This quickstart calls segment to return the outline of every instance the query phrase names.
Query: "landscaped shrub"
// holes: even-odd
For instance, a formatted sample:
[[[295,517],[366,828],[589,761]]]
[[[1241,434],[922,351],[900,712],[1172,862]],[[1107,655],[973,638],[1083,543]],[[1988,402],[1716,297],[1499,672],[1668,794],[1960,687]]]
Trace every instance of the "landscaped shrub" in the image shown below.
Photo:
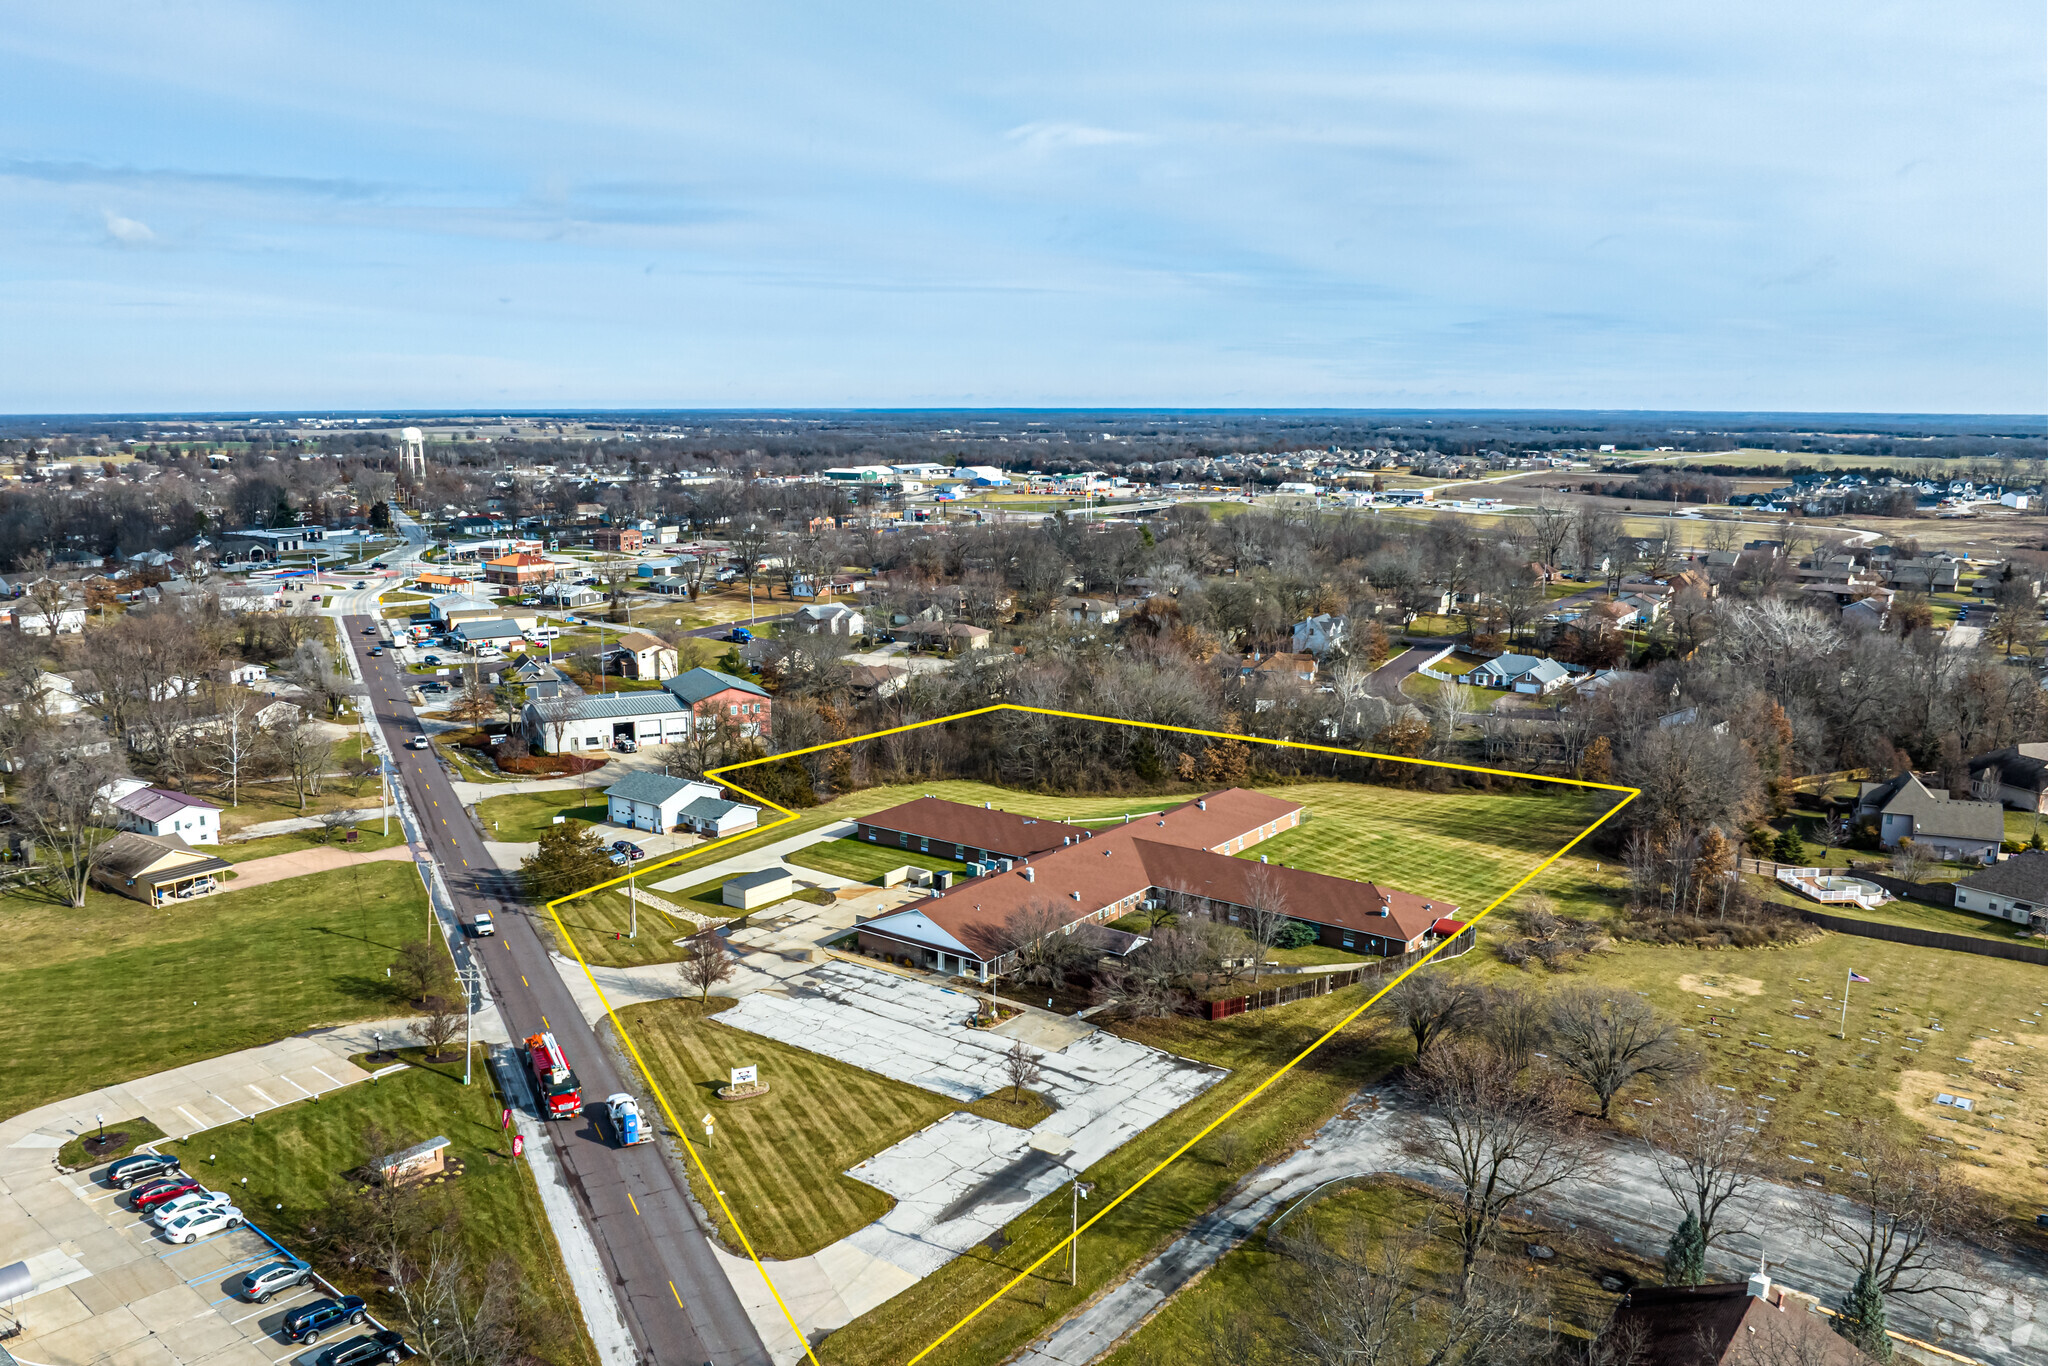
[[[1290,919],[1283,924],[1273,939],[1272,946],[1277,949],[1291,949],[1303,947],[1317,942],[1319,933],[1315,926],[1299,920]]]

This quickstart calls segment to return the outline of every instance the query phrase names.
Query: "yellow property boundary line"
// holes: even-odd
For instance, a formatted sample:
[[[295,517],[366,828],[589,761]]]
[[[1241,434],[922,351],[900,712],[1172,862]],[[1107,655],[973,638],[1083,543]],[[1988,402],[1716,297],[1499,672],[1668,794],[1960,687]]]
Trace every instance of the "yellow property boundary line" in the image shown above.
[[[546,902],[545,907],[599,999],[615,1031],[758,1272],[812,1366],[822,1366],[671,1105],[559,916],[561,905],[796,821],[798,814],[722,777],[735,771],[996,712],[1010,711],[1427,767],[1626,794],[1614,806],[1487,904],[1460,929],[1350,1012],[1223,1113],[974,1308],[903,1365],[915,1366],[1183,1155],[1208,1134],[1232,1118],[1462,934],[1468,934],[1507,899],[1565,855],[1641,793],[1637,788],[1293,741],[1287,741],[1014,704],[1002,703],[707,770],[704,775],[781,814],[778,819],[751,831],[712,842],[626,874]]]

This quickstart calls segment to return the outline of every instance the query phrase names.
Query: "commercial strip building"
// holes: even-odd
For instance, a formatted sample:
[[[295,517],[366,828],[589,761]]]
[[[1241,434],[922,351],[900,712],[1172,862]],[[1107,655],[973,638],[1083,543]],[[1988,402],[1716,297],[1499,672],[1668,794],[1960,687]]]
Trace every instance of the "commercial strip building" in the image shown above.
[[[1304,807],[1244,789],[1228,789],[1102,831],[926,797],[861,819],[855,837],[864,842],[960,859],[989,871],[859,926],[857,937],[861,952],[984,981],[1013,967],[1021,926],[1071,933],[1080,924],[1110,922],[1163,898],[1176,900],[1178,913],[1244,924],[1256,910],[1277,910],[1314,928],[1322,945],[1389,957],[1414,950],[1455,927],[1456,905],[1400,890],[1234,856],[1301,823]],[[1119,946],[1125,953],[1144,941],[1133,936]]]
[[[691,737],[694,728],[711,729],[722,716],[744,736],[769,736],[773,702],[760,686],[713,669],[697,668],[665,681],[661,690],[594,696],[562,697],[547,702],[529,702],[522,712],[522,729],[530,746],[539,752],[558,753],[612,748],[624,739],[640,745],[676,743]]]

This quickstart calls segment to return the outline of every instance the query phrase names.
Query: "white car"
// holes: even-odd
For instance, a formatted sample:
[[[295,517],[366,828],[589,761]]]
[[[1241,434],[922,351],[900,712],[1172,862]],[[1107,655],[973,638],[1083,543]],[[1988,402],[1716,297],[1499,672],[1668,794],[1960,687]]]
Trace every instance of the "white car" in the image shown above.
[[[478,936],[494,936],[495,932],[493,919],[488,912],[477,912],[472,920],[471,925],[473,933]]]
[[[201,1208],[233,1203],[229,1195],[220,1192],[200,1190],[187,1193],[166,1202],[149,1211],[145,1218],[160,1228],[177,1217]]]
[[[190,1211],[171,1220],[161,1228],[165,1238],[172,1243],[190,1244],[219,1232],[241,1226],[244,1221],[243,1212],[231,1205],[216,1205]]]

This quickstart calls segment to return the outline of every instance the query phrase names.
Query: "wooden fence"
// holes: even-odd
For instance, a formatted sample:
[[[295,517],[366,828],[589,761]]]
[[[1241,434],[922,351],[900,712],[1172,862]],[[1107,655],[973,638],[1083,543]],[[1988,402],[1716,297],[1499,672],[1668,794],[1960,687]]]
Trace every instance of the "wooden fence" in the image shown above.
[[[1214,1000],[1208,1003],[1208,1018],[1213,1021],[1254,1010],[1259,1010],[1324,995],[1366,981],[1396,977],[1429,954],[1431,950],[1423,949],[1395,957],[1389,957],[1359,968],[1321,974],[1291,985],[1273,988],[1243,996]],[[1459,956],[1471,949],[1476,937],[1472,930],[1466,929],[1437,954],[1439,959]]]

